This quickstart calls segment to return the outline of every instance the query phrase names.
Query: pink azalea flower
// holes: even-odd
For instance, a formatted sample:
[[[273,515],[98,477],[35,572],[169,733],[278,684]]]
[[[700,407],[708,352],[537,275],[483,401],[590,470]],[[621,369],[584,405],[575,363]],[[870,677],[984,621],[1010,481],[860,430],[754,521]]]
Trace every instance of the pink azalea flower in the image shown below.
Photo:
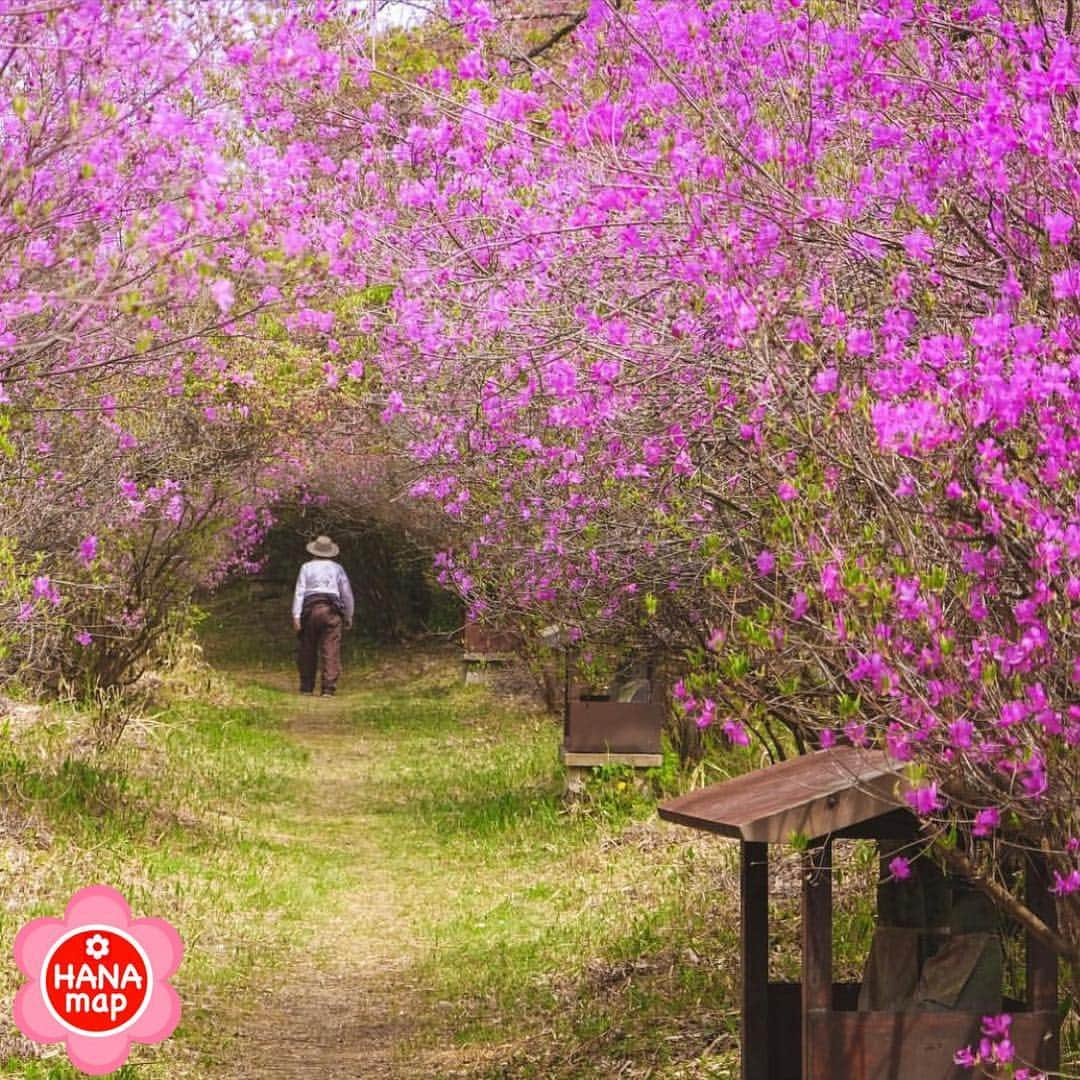
[[[1054,298],[1063,300],[1067,299],[1080,298],[1080,265],[1075,264],[1051,277]]]
[[[971,721],[964,719],[959,719],[949,724],[949,737],[952,747],[958,749],[967,749],[971,747],[975,729]]]
[[[813,389],[817,394],[822,395],[835,392],[837,388],[839,380],[838,371],[835,367],[830,367],[823,370],[816,375],[813,380]]]
[[[936,782],[933,782],[925,786],[908,791],[905,796],[907,801],[919,816],[927,816],[943,808],[944,803],[939,795]]]
[[[53,606],[59,606],[61,602],[61,596],[47,575],[34,577],[32,585],[32,596],[34,601],[46,600]]]
[[[749,736],[744,727],[737,720],[729,719],[723,725],[722,729],[726,737],[733,743],[737,745],[745,746],[749,745],[750,741]]]
[[[825,598],[834,603],[844,599],[846,592],[840,580],[840,568],[834,563],[829,563],[822,568],[819,579]]]
[[[698,714],[696,720],[697,727],[703,729],[711,725],[715,718],[715,701],[706,697],[698,706]]]
[[[96,536],[89,535],[84,538],[80,544],[80,556],[84,564],[88,566],[95,560],[97,553],[97,548],[98,544]]]
[[[1054,872],[1054,883],[1051,887],[1051,892],[1060,895],[1070,895],[1080,891],[1080,870],[1074,868],[1064,875],[1057,871]]]
[[[997,808],[990,807],[977,811],[972,828],[973,835],[983,837],[991,835],[994,829],[998,827],[1000,820],[1000,813]]]
[[[692,460],[688,452],[684,449],[679,451],[674,460],[672,467],[672,471],[678,475],[690,475],[694,472],[694,468]]]
[[[1056,211],[1046,215],[1044,221],[1051,246],[1063,246],[1068,244],[1072,228],[1074,224],[1074,218],[1068,214],[1060,211]]]
[[[910,862],[907,858],[898,855],[891,860],[889,864],[889,869],[892,876],[898,880],[905,880],[911,877],[912,872]]]
[[[953,1060],[955,1064],[961,1067],[970,1069],[975,1067],[978,1063],[978,1058],[970,1046],[955,1051]]]
[[[178,495],[174,495],[168,501],[164,509],[163,514],[166,518],[175,524],[179,524],[182,518],[184,510],[184,501],[182,497]]]
[[[211,297],[222,313],[228,313],[235,303],[234,286],[230,280],[223,278],[219,278],[210,287]]]
[[[848,352],[856,356],[866,357],[873,353],[874,341],[872,333],[865,329],[858,328],[850,331],[846,340]]]
[[[929,262],[933,246],[932,238],[921,227],[904,236],[903,243],[906,254],[913,260],[921,262]]]

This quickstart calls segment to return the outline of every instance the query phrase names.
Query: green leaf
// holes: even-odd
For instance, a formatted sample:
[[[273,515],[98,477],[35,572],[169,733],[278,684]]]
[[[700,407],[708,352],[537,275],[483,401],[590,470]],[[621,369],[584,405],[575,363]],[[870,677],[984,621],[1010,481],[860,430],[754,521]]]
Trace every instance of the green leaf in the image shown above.
[[[845,693],[838,694],[838,713],[840,717],[845,719],[858,714],[861,709],[861,695],[852,695]]]
[[[722,570],[716,566],[712,566],[704,576],[704,582],[708,587],[718,589],[723,588],[726,582],[726,577]]]

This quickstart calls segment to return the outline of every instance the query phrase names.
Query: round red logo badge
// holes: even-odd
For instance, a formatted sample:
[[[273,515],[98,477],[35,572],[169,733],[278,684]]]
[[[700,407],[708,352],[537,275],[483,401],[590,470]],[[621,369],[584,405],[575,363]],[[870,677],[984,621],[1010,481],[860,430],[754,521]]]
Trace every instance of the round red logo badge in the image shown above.
[[[102,925],[90,925],[76,928],[59,938],[48,955],[41,971],[41,992],[49,1011],[63,1027],[78,1034],[93,1036],[111,1035],[124,1030],[136,1021],[150,1001],[153,975],[150,964],[140,944],[118,928]]]

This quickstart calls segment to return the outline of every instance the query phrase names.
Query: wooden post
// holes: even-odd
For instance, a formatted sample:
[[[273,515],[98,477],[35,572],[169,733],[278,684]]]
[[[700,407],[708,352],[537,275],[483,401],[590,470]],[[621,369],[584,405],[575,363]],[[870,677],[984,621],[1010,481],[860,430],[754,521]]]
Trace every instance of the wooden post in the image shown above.
[[[768,987],[768,844],[743,841],[740,846],[741,973],[742,977],[741,1022],[741,1055],[743,1080],[768,1080],[769,1042],[767,1004]]]
[[[563,723],[563,742],[566,743],[569,733],[569,722],[571,691],[570,682],[575,667],[572,663],[570,646],[566,644],[563,651],[564,671],[563,704],[564,708]]]
[[[802,909],[802,988],[803,1080],[836,1080],[830,1065],[830,1014],[832,1010],[832,896],[831,841],[803,855]]]
[[[1026,965],[1029,1008],[1033,1011],[1056,1011],[1058,1006],[1057,959],[1054,951],[1028,933],[1026,945]],[[1025,874],[1025,896],[1027,907],[1049,927],[1056,930],[1057,924],[1056,904],[1049,890],[1047,861],[1043,852],[1033,852],[1029,854]]]

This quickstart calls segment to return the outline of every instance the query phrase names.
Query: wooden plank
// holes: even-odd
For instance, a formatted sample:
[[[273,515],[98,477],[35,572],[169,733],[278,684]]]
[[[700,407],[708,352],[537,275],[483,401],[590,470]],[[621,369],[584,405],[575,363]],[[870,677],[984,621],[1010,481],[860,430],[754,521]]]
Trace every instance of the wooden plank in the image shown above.
[[[640,768],[659,767],[663,761],[662,754],[634,753],[598,753],[568,751],[564,749],[561,753],[562,763],[567,766],[588,767],[596,767],[615,764],[623,764]]]
[[[1035,1011],[1056,1010],[1058,994],[1058,969],[1057,957],[1054,951],[1029,934],[1026,947],[1026,967],[1029,1008]],[[1030,852],[1025,872],[1025,898],[1028,908],[1052,929],[1057,929],[1057,913],[1054,898],[1049,891],[1049,872],[1045,855],[1040,852]]]
[[[740,844],[740,912],[742,993],[741,998],[741,1055],[743,1080],[765,1080],[769,1074],[768,957],[768,848],[764,843],[744,843]]]
[[[666,821],[735,839],[742,839],[739,827],[705,817],[700,817],[693,813],[685,813],[677,809],[673,809],[670,804],[661,804],[658,809],[659,817]]]
[[[567,751],[577,753],[656,754],[661,753],[661,735],[664,719],[664,709],[660,704],[632,702],[570,700],[569,709],[569,721],[563,741]]]
[[[898,807],[897,793],[904,780],[894,772],[888,757],[881,752],[842,747],[799,757],[713,785],[662,803],[659,816],[686,825],[755,842],[789,842],[794,834],[810,839],[826,836],[891,813]]]
[[[515,632],[502,630],[470,621],[464,626],[463,643],[465,652],[484,655],[501,654],[514,654],[521,641]]]
[[[777,812],[765,819],[744,824],[740,830],[741,835],[748,840],[776,843],[788,843],[795,837],[812,840],[829,836],[860,823],[888,815],[898,806],[894,795],[895,779],[890,775],[860,782],[855,785]]]
[[[836,1077],[864,1080],[972,1080],[972,1071],[954,1065],[953,1057],[957,1049],[967,1045],[978,1044],[982,1019],[980,1014],[960,1011],[926,1012],[922,1011],[872,1012],[833,1012],[823,1033],[830,1041]],[[1040,1069],[1057,1068],[1046,1057],[1047,1035],[1056,1020],[1050,1013],[1014,1013],[1011,1035],[1019,1060],[1035,1063]]]
[[[836,1080],[831,1067],[831,1044],[829,1034],[832,1011],[832,894],[831,843],[827,842],[820,847],[811,849],[803,855],[802,908],[802,995],[803,1017],[803,1080]]]

